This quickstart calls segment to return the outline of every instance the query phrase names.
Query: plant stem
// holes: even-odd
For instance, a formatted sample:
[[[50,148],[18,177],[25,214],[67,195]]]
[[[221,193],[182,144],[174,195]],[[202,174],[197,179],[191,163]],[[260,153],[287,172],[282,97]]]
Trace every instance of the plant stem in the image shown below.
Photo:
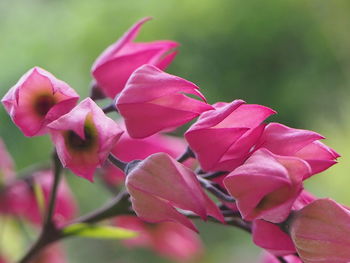
[[[186,151],[179,157],[177,159],[178,162],[182,163],[186,161],[187,159],[195,157],[195,156],[192,150],[188,147],[187,147]]]
[[[112,154],[110,153],[108,157],[108,159],[111,163],[117,167],[122,171],[124,172],[126,167],[128,163],[122,161],[117,158]]]
[[[93,100],[95,101],[98,100],[104,99],[105,97],[104,93],[103,93],[96,82],[96,81],[93,80],[90,85],[90,95],[89,97]]]
[[[124,214],[133,214],[133,212],[129,210],[129,203],[127,202],[129,195],[124,191],[119,193],[119,194],[103,207],[87,215],[81,217],[75,220],[68,225],[79,223],[96,223],[100,221],[117,215]],[[63,229],[58,229],[51,221],[46,224],[37,240],[28,251],[26,255],[18,263],[27,263],[31,260],[43,249],[50,244],[69,236],[63,234]]]
[[[31,247],[25,255],[18,263],[26,263],[33,259],[41,250],[49,244],[59,239],[61,235],[59,230],[56,227],[53,221],[53,218],[55,206],[58,187],[59,185],[62,168],[62,166],[58,157],[56,151],[54,151],[52,159],[53,157],[54,175],[53,173],[54,178],[52,186],[51,191],[49,202],[42,230],[37,240]]]
[[[203,174],[202,177],[208,180],[213,179],[214,179],[220,176],[229,173],[227,172],[223,171],[220,171],[211,173]]]
[[[133,212],[129,210],[129,203],[124,201],[128,201],[129,195],[126,191],[122,191],[109,202],[101,208],[94,211],[73,221],[70,225],[72,224],[79,223],[95,223],[111,217],[116,216],[122,214],[134,214]]]
[[[276,255],[277,261],[278,259],[280,263],[289,263],[282,257],[277,257]]]
[[[113,112],[118,112],[116,108],[114,103],[112,103],[106,106],[107,107],[102,108],[103,112],[106,114]]]
[[[61,176],[61,172],[63,167],[57,155],[56,150],[53,154],[54,172],[54,178],[51,190],[50,196],[49,203],[45,220],[44,227],[53,223],[52,220],[54,212],[56,202],[56,198],[59,184]]]
[[[235,202],[235,199],[229,195],[226,194],[216,187],[209,181],[199,176],[197,176],[197,178],[202,186],[211,193],[218,198],[224,201],[229,202]]]

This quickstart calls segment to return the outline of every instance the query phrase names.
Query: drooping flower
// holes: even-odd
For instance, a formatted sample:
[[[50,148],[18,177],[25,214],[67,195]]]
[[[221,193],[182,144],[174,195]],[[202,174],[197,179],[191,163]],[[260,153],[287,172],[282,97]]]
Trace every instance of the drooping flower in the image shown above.
[[[132,74],[127,83],[125,88],[116,99],[116,106],[120,114],[124,117],[127,130],[130,136],[134,138],[144,138],[158,132],[180,126],[190,121],[205,111],[214,109],[206,103],[203,95],[199,92],[199,88],[194,84],[186,80],[173,75],[168,74],[151,65],[144,65],[139,68]],[[195,95],[204,101],[197,100],[184,94],[188,94]]]
[[[168,154],[172,157],[175,158],[181,155],[186,149],[186,144],[182,138],[160,134],[156,134],[152,136],[142,139],[134,139],[129,136],[125,131],[112,150],[112,154],[119,159],[125,162],[129,162],[135,160],[141,160],[146,158],[150,155],[159,152],[163,152]],[[124,182],[125,174],[120,169],[108,162],[103,166],[102,176],[106,183],[113,186],[119,185],[120,183]],[[123,127],[123,125],[119,123],[120,126]]]
[[[350,211],[341,205],[330,199],[318,199],[296,212],[292,217],[289,223],[290,234],[299,255],[304,263],[345,263],[350,262]]]
[[[252,154],[252,155],[244,164],[237,168],[224,179],[224,183],[227,190],[236,200],[238,209],[245,220],[263,219],[275,223],[283,222],[289,214],[293,204],[303,188],[302,183],[302,179],[310,173],[310,167],[306,162],[298,158],[275,155],[265,149],[260,149]]]
[[[48,132],[46,125],[55,120],[59,117],[68,112],[75,106],[79,98],[78,94],[66,83],[56,78],[50,73],[38,67],[35,67],[22,76],[15,86],[12,87],[2,99],[2,103],[14,122],[23,133],[26,136],[30,137],[44,134]]]
[[[33,173],[29,180],[23,180],[19,179],[7,185],[0,195],[0,212],[3,213],[22,217],[36,225],[40,225],[43,221],[43,215],[37,200],[34,189],[36,183],[42,193],[44,200],[44,210],[47,206],[49,201],[53,180],[53,176],[52,171],[48,170],[43,171],[38,171]],[[56,203],[53,218],[55,224],[59,226],[65,224],[74,217],[77,211],[77,207],[73,196],[64,178],[60,182],[57,192]]]
[[[123,244],[129,247],[144,247],[152,249],[160,254],[178,262],[187,262],[199,257],[202,253],[203,249],[202,244],[197,234],[178,223],[168,222],[153,224],[146,223],[134,216],[118,216],[115,220],[115,225],[138,232],[138,236],[131,239],[123,240]]]
[[[215,110],[208,111],[202,114],[197,122],[193,124],[185,134],[186,139],[194,152],[201,165],[202,169],[209,171],[231,171],[243,163],[248,156],[252,148],[259,138],[263,131],[265,124],[261,124],[266,118],[275,113],[272,109],[259,105],[246,104],[241,100],[236,100],[230,103],[223,103],[221,102],[214,104]]]
[[[64,167],[68,167],[77,175],[92,181],[95,170],[103,164],[107,158],[111,150],[120,137],[123,132],[115,122],[104,114],[102,110],[89,98],[84,100],[71,111],[48,125],[59,157]]]
[[[92,67],[92,74],[100,88],[106,96],[113,98],[123,89],[128,79],[134,70],[145,64],[152,64],[163,70],[171,63],[177,52],[173,50],[179,46],[177,42],[165,40],[163,41],[145,42],[133,42],[143,24],[152,18],[147,17],[139,21],[134,25],[116,42],[110,46],[97,58]]]
[[[312,131],[300,129],[294,129],[278,123],[269,123],[266,127],[257,145],[257,148],[265,148],[275,154],[287,156],[295,156],[307,161],[313,171],[309,176],[319,173],[327,169],[336,163],[336,159],[341,156],[330,148],[318,140],[325,138],[317,133]]]
[[[189,228],[196,231],[194,224],[185,216],[179,212],[176,208],[192,212],[204,219],[209,215],[223,222],[223,217],[215,203],[204,193],[193,171],[183,165],[164,153],[156,153],[142,161],[127,175],[126,186],[131,198],[133,209],[140,218],[148,222],[154,223],[166,221],[171,221],[180,223]]]

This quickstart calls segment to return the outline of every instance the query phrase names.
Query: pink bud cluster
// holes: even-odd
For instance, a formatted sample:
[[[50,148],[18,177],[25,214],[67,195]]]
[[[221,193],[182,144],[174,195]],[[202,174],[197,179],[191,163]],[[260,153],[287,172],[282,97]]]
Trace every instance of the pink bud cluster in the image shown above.
[[[201,250],[200,242],[186,228],[198,231],[189,216],[229,224],[231,218],[239,219],[252,233],[254,243],[277,257],[272,258],[266,257],[263,262],[278,262],[278,258],[287,262],[350,262],[350,213],[348,209],[329,199],[316,199],[304,190],[304,181],[334,165],[339,154],[322,142],[323,137],[316,132],[288,127],[279,123],[266,123],[267,119],[276,112],[268,107],[239,100],[210,104],[194,83],[163,71],[175,57],[178,43],[171,41],[157,41],[145,43],[133,42],[141,27],[150,18],[145,18],[137,23],[116,42],[107,48],[97,59],[92,68],[92,75],[100,92],[113,100],[111,107],[118,112],[122,120],[113,120],[90,98],[85,99],[77,105],[78,95],[72,88],[41,68],[36,67],[24,75],[14,87],[2,99],[3,104],[14,122],[26,136],[35,136],[49,133],[55,146],[61,163],[75,174],[92,181],[98,168],[106,182],[114,187],[124,183],[129,194],[134,213],[142,220],[151,223],[161,223],[152,228],[135,217],[119,217],[116,224],[139,230],[144,236],[126,243],[145,245],[173,258],[184,259]],[[28,217],[34,222],[40,221],[38,215],[32,211],[28,214],[27,207],[31,201],[31,189],[26,183],[13,181],[1,194],[0,211]],[[64,188],[58,198],[57,212],[64,218],[69,217],[75,209],[65,204],[68,193]],[[184,134],[185,140],[164,134],[198,118]],[[169,238],[180,234],[185,247],[176,247],[171,243],[162,243],[160,239]],[[119,170],[106,161],[111,155],[127,163]],[[0,168],[5,178],[11,177],[10,161],[3,161]],[[34,178],[41,184],[46,198],[47,172]],[[186,151],[187,162],[175,157]],[[206,190],[214,194],[219,204],[215,203]]]

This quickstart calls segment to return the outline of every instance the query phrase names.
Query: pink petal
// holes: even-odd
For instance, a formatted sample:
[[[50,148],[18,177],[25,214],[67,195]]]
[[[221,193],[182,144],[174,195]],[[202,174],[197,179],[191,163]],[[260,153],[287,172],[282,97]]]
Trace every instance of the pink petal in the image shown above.
[[[143,24],[148,21],[152,19],[151,17],[147,17],[140,20],[136,23],[117,41],[111,45],[97,58],[92,67],[92,71],[93,71],[99,66],[102,64],[117,52],[125,45],[130,42],[134,40],[136,37]]]
[[[296,252],[294,245],[289,235],[281,230],[279,226],[263,220],[254,220],[252,229],[253,233],[253,242],[258,246],[263,248],[267,250],[271,253],[278,256],[292,254]]]
[[[199,88],[191,82],[181,78],[164,72],[154,66],[150,65],[143,65],[133,72],[128,81],[125,89],[121,93],[116,102],[117,106],[121,104],[138,103],[150,101],[168,95],[180,93],[184,93],[196,95],[205,101],[204,96],[199,92]]]
[[[237,168],[224,179],[224,185],[232,196],[236,199],[238,208],[244,219],[249,220],[256,218],[261,218],[271,222],[277,223],[286,219],[296,198],[302,190],[302,180],[305,174],[310,171],[308,164],[300,159],[291,157],[276,156],[264,149],[255,152],[242,166]]]
[[[158,198],[135,189],[131,186],[132,187],[128,187],[128,191],[132,197],[131,200],[133,209],[138,216],[143,220],[153,223],[167,221],[172,221],[177,222],[183,225],[196,232],[198,231],[194,224],[185,216],[178,212],[170,203],[165,200]]]
[[[283,155],[293,155],[307,145],[317,140],[325,138],[324,137],[312,131],[297,129],[290,128],[281,124],[277,123],[271,123],[267,125],[267,126],[261,139],[259,144],[258,144],[260,148],[265,148],[276,154]]]
[[[9,90],[2,100],[2,102],[14,122],[26,136],[35,136],[45,134],[47,131],[47,124],[68,112],[74,107],[79,97],[78,94],[65,83],[57,79],[50,73],[40,68],[36,67],[27,72],[18,82],[18,83]]]
[[[305,263],[324,263],[328,262],[341,263],[350,261],[350,250],[348,249],[350,246],[350,212],[342,206],[338,204],[334,201],[329,199],[319,199],[306,206],[295,214],[290,224],[290,234],[300,256]]]
[[[81,176],[91,181],[93,180],[93,175],[97,167],[101,167],[113,147],[120,137],[123,131],[119,127],[112,119],[108,118],[98,106],[89,97],[83,101],[69,113],[65,115],[48,125],[50,129],[53,141],[54,141],[59,158],[64,166],[69,168],[79,176]],[[92,142],[88,150],[80,151],[82,150],[77,151],[67,144],[65,136],[68,136],[66,132],[75,132],[81,139],[85,140],[85,128],[88,124],[93,133],[94,134],[90,134]]]

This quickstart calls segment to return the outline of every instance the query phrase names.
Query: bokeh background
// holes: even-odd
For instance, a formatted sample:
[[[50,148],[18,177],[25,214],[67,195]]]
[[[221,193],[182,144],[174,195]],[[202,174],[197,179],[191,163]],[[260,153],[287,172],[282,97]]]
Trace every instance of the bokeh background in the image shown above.
[[[350,2],[346,0],[329,1],[325,0],[271,0],[267,1],[253,0],[104,0],[0,0],[0,98],[30,68],[36,65],[43,67],[68,83],[79,92],[82,98],[89,94],[90,70],[91,64],[104,48],[116,40],[129,26],[142,17],[153,15],[154,19],[144,26],[138,40],[147,41],[159,39],[172,39],[181,43],[180,53],[168,71],[192,81],[199,85],[210,102],[231,100],[241,98],[248,102],[266,105],[278,111],[278,115],[271,119],[293,127],[315,130],[327,137],[326,143],[337,150],[342,156],[340,163],[309,181],[305,187],[319,197],[329,196],[350,206],[349,182],[350,134],[350,86]],[[199,223],[202,238],[207,249],[206,256],[200,261],[205,263],[236,262],[240,263],[257,262],[260,252],[251,242],[250,237],[242,231],[216,225]],[[160,262],[172,262],[144,249],[130,250],[123,249],[118,242],[74,239],[63,242],[68,252],[69,262],[78,263],[102,262],[107,263]],[[47,161],[52,147],[48,136],[29,139],[24,137],[12,123],[4,109],[0,106],[0,134],[14,158],[18,171],[31,164]],[[100,186],[72,176],[68,176],[82,213],[86,212],[104,203],[110,196]],[[12,234],[0,239],[16,253],[22,253],[25,245],[12,240]]]

